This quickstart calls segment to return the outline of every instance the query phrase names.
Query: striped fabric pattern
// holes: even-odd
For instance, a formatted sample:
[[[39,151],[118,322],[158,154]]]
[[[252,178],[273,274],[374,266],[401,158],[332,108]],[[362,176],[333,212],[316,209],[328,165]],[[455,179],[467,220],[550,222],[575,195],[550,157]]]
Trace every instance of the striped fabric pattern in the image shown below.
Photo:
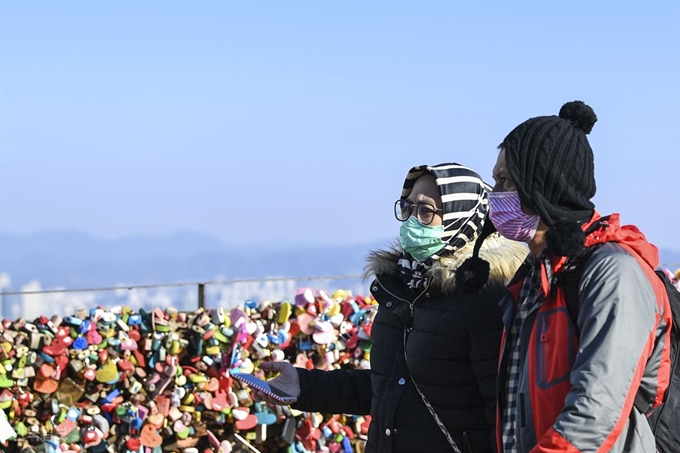
[[[534,236],[540,221],[540,216],[527,214],[522,211],[521,200],[517,191],[510,192],[493,192],[489,195],[491,208],[490,217],[499,233],[509,239],[526,242],[530,241]]]
[[[442,238],[444,244],[441,250],[430,258],[436,260],[443,256],[450,255],[470,242],[475,240],[482,227],[488,211],[488,193],[491,189],[476,172],[462,165],[455,163],[445,163],[432,166],[425,165],[414,167],[408,172],[401,195],[401,199],[406,199],[412,191],[417,179],[424,174],[430,174],[434,176],[442,198],[444,232]]]

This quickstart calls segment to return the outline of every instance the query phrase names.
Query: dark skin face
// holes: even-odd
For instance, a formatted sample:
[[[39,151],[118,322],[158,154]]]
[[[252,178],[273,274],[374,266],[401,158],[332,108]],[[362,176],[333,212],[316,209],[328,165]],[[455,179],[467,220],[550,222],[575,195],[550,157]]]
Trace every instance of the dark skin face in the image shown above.
[[[507,168],[506,163],[505,149],[501,149],[495,165],[493,169],[493,177],[495,184],[493,188],[493,192],[508,192],[517,191],[517,188]],[[536,256],[540,255],[547,246],[545,235],[548,229],[544,222],[541,220],[537,228],[537,231],[533,238],[528,244],[531,253]],[[523,204],[521,206],[523,212],[530,215],[537,215],[534,211]]]

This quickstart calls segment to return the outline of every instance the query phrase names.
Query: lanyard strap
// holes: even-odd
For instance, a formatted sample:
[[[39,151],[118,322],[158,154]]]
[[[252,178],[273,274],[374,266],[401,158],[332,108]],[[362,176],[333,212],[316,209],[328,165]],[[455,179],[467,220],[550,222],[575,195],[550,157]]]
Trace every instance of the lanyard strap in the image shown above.
[[[415,387],[422,399],[425,405],[452,448],[455,453],[461,453],[461,451],[452,437],[450,433],[428,400],[422,392],[409,371],[409,375]],[[407,331],[408,330],[404,329],[404,355],[406,363],[408,369],[408,362],[406,352],[406,347]]]

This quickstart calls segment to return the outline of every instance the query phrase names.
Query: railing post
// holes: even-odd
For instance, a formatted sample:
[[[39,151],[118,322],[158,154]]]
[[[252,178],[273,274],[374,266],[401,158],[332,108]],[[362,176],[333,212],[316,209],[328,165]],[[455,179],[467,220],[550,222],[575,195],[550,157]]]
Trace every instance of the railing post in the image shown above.
[[[198,308],[205,308],[205,284],[199,282],[198,287]]]

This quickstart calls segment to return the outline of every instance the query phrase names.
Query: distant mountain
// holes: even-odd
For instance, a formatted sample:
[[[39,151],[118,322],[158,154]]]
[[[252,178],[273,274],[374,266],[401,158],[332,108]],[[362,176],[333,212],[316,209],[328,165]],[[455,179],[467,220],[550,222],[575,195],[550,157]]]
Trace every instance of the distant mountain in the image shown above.
[[[78,288],[106,286],[214,280],[218,276],[225,279],[259,278],[275,276],[292,277],[361,274],[368,250],[383,248],[389,241],[343,246],[320,246],[277,244],[269,249],[262,246],[253,248],[245,244],[227,244],[211,236],[189,232],[183,232],[162,236],[136,236],[113,240],[98,239],[82,233],[63,231],[51,231],[29,235],[0,233],[0,273],[9,273],[14,291],[31,280],[39,280],[43,288],[55,287]],[[673,269],[680,268],[680,250],[663,249],[660,261]]]
[[[661,264],[671,268],[674,270],[680,268],[680,250],[660,249],[661,261],[660,259]]]
[[[13,290],[36,278],[44,288],[58,286],[73,288],[103,286],[212,280],[219,276],[226,279],[277,276],[295,277],[325,275],[344,275],[361,273],[367,251],[384,245],[379,243],[345,246],[299,246],[279,244],[270,249],[253,249],[243,244],[238,245],[228,244],[210,236],[188,232],[152,237],[138,236],[112,240],[97,239],[83,233],[51,231],[29,235],[0,234],[0,271],[10,275]]]

